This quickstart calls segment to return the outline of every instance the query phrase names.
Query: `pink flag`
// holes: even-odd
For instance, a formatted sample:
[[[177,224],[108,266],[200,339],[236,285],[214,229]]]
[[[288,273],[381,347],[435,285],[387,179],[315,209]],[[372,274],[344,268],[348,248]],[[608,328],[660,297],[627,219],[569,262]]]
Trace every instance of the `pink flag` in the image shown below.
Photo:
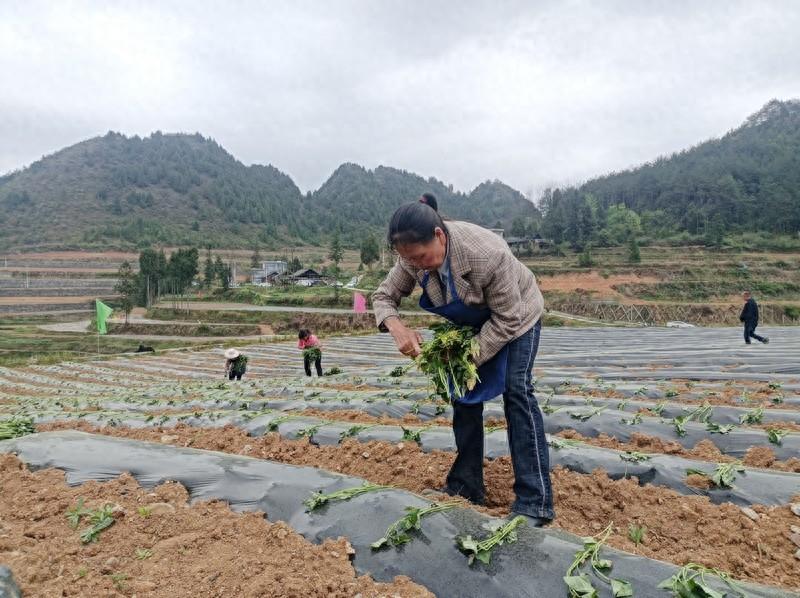
[[[365,296],[360,293],[355,292],[353,298],[353,309],[355,313],[366,313],[366,300]]]

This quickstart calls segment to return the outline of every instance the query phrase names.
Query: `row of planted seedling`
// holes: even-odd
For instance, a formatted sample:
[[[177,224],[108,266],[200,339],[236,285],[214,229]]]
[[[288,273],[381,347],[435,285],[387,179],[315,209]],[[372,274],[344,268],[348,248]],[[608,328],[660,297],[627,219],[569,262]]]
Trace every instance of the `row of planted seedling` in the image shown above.
[[[685,484],[684,475],[702,473],[712,481],[712,489],[729,489],[723,496],[712,497],[715,501],[730,500],[738,504],[776,504],[789,499],[800,482],[795,475],[755,470],[749,470],[740,487],[733,488],[736,473],[746,472],[741,462],[709,464],[698,470],[696,461],[675,457],[593,447],[573,440],[551,437],[549,441],[552,449],[551,466],[561,466],[588,474],[587,462],[603,468],[612,476],[626,477],[635,476],[643,483],[650,481],[684,492],[697,492]],[[43,422],[52,421],[85,420],[97,425],[113,427],[149,427],[174,425],[180,423],[196,426],[209,425],[234,425],[254,433],[277,432],[294,439],[306,438],[317,443],[322,428],[330,429],[325,444],[340,443],[347,439],[415,442],[425,449],[455,450],[448,429],[436,427],[388,426],[373,424],[356,424],[313,419],[294,414],[275,415],[265,411],[240,410],[233,413],[228,411],[152,415],[133,417],[123,412],[109,413],[43,414],[36,419]],[[494,458],[509,453],[501,427],[486,427],[487,456]],[[4,430],[9,430],[0,440],[34,432],[34,419],[27,417],[16,417],[2,422]],[[297,422],[282,433],[281,426],[291,422]],[[267,420],[263,423],[254,420],[265,416]],[[422,437],[430,433],[428,442]]]
[[[610,559],[601,557],[601,552],[613,529],[613,521],[598,536],[583,537],[583,547],[575,553],[573,561],[564,572],[563,580],[569,595],[578,598],[596,598],[598,590],[594,584],[598,581],[609,586],[612,594],[616,598],[634,597],[634,588],[629,581],[609,576],[614,564]],[[724,572],[690,563],[680,569],[672,576],[658,584],[658,588],[671,590],[674,596],[682,597],[725,596],[710,583],[710,579],[720,580],[731,590],[744,596],[740,587]],[[483,538],[474,538],[470,535],[456,535],[454,541],[459,550],[466,555],[468,564],[472,566],[478,563],[489,565],[494,551],[502,545],[517,542],[517,528],[526,524],[526,517],[517,515],[505,521],[499,520],[489,526],[489,535]],[[373,551],[403,546],[413,541],[415,535],[422,533],[423,522],[425,517],[461,506],[459,501],[432,503],[424,507],[406,507],[406,515],[389,525],[384,535],[371,544]],[[358,495],[391,488],[387,486],[365,483],[364,485],[344,489],[330,493],[317,492],[304,501],[308,512],[312,512],[332,502],[348,500]],[[636,544],[641,543],[646,532],[646,526],[631,524],[628,531],[629,538]]]

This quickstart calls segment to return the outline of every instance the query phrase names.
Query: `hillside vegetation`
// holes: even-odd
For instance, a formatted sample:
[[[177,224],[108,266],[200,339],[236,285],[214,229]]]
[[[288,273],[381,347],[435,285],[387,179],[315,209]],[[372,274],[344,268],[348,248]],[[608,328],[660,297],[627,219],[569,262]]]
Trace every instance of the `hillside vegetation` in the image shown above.
[[[272,166],[244,166],[214,141],[197,135],[155,133],[147,138],[131,137],[111,132],[104,136],[82,142],[41,159],[24,170],[0,177],[0,248],[95,247],[143,248],[153,244],[229,247],[251,247],[258,244],[267,249],[324,241],[337,232],[345,234],[353,247],[367,234],[383,231],[394,208],[431,190],[440,196],[444,210],[451,217],[470,220],[486,226],[509,226],[515,218],[532,223],[539,220],[537,208],[521,194],[498,181],[482,183],[469,195],[453,191],[443,183],[393,168],[379,167],[371,171],[354,164],[344,164],[314,193],[302,194],[291,178]]]
[[[721,245],[726,235],[739,235],[749,239],[749,243],[780,249],[787,243],[775,237],[776,233],[795,235],[800,231],[800,100],[780,101],[772,100],[740,126],[719,139],[713,139],[668,157],[662,157],[640,167],[591,180],[581,186],[546,191],[541,206],[545,212],[542,228],[546,236],[582,249],[585,245],[618,245],[635,236],[657,242],[668,240],[678,245],[699,241],[712,245]]]

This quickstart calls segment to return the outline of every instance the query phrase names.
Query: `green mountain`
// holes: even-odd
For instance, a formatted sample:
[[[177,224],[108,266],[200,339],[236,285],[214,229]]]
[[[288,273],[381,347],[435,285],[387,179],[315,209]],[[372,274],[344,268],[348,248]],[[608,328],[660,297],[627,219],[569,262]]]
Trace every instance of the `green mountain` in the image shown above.
[[[750,232],[759,230],[774,233],[794,233],[800,231],[800,100],[779,101],[772,100],[738,127],[719,139],[713,139],[667,157],[661,157],[643,166],[591,180],[578,188],[556,190],[546,197],[545,230],[556,237],[562,232],[565,239],[572,241],[570,229],[580,238],[580,230],[595,216],[601,228],[606,210],[616,204],[622,204],[640,215],[645,234],[656,237],[684,232],[694,235],[718,235],[722,232]],[[569,205],[569,209],[559,209],[559,202]]]
[[[528,222],[538,221],[538,210],[518,192],[497,181],[484,183],[467,195],[456,192],[442,182],[384,166],[371,171],[354,164],[342,164],[318,191],[303,195],[290,177],[271,166],[245,166],[212,140],[196,135],[155,133],[147,138],[129,137],[111,132],[48,155],[25,169],[0,178],[0,248],[141,247],[156,244],[232,247],[250,247],[256,243],[269,250],[293,243],[325,241],[335,230],[355,235],[354,244],[367,232],[382,233],[394,208],[428,190],[438,195],[442,212],[449,217],[467,219],[490,227],[499,222],[509,226],[515,218]]]
[[[304,232],[301,192],[289,177],[271,166],[243,166],[215,142],[200,135],[164,135],[158,132],[146,138],[130,138],[111,132],[104,136],[82,142],[39,160],[24,170],[0,178],[0,237],[4,246],[88,246],[93,245],[144,246],[151,243],[236,245],[240,239],[295,237]]]
[[[483,183],[468,194],[453,191],[452,187],[434,178],[425,179],[413,173],[383,166],[370,171],[356,164],[342,164],[331,176],[311,197],[320,224],[346,234],[357,233],[366,226],[384,232],[391,215],[401,204],[418,197],[425,192],[431,192],[437,197],[440,212],[447,218],[474,222],[487,226],[493,226],[498,223],[509,228],[516,218],[537,223],[540,218],[537,208],[519,192],[498,181]]]

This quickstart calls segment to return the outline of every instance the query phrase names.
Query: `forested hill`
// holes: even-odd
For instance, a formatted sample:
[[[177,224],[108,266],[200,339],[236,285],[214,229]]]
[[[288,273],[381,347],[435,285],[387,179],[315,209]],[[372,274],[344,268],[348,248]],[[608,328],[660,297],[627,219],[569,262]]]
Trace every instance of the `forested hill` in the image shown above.
[[[539,216],[535,206],[516,191],[498,182],[484,183],[468,195],[453,192],[441,182],[383,166],[371,171],[352,164],[342,165],[318,191],[304,195],[287,175],[272,166],[244,166],[215,142],[200,135],[155,133],[147,138],[128,137],[112,132],[67,148],[39,160],[26,169],[0,178],[0,248],[39,247],[141,247],[158,244],[228,247],[251,247],[257,243],[265,248],[277,248],[300,242],[325,242],[333,232],[352,233],[349,238],[355,246],[366,233],[383,231],[394,208],[428,190],[438,194],[445,214],[492,227],[499,221],[508,227],[516,217],[533,224]]]
[[[355,232],[367,226],[383,230],[394,210],[401,204],[426,192],[431,192],[438,198],[441,214],[452,219],[466,220],[491,227],[498,223],[508,228],[514,221],[523,222],[529,225],[538,224],[540,216],[534,205],[519,192],[498,181],[486,181],[467,194],[453,191],[451,187],[433,178],[425,179],[413,173],[382,166],[370,171],[356,164],[342,164],[312,197],[312,204],[318,213],[317,220],[321,227],[331,227],[345,233]]]
[[[719,139],[710,140],[691,148],[633,169],[594,179],[577,188],[555,190],[546,196],[544,206],[549,215],[545,220],[545,233],[558,237],[581,244],[592,236],[587,230],[586,220],[597,219],[596,226],[600,230],[609,207],[621,204],[640,215],[644,235],[655,237],[668,236],[683,232],[695,235],[702,235],[761,230],[773,233],[792,233],[800,231],[800,100],[779,101],[772,100],[738,127]]]

